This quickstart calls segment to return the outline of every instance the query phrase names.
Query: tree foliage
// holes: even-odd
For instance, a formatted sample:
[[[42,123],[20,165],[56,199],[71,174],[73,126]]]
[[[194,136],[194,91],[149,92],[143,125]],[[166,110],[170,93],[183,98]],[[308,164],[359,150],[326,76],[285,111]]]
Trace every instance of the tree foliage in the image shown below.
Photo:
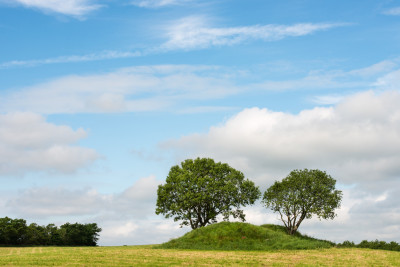
[[[49,246],[97,246],[98,236],[101,230],[96,223],[82,224],[77,223],[73,224],[67,223],[58,227],[53,224],[50,224],[46,226],[41,226],[34,223],[27,225],[25,220],[21,219],[13,219],[6,217],[0,219],[0,245],[13,246],[32,246],[36,245]]]
[[[158,187],[157,195],[156,214],[163,214],[167,218],[173,217],[175,221],[182,220],[181,226],[186,225],[190,225],[192,229],[195,229],[217,221],[217,216],[222,215],[224,220],[229,220],[229,215],[245,221],[245,215],[239,207],[252,204],[259,198],[261,194],[259,190],[252,181],[245,179],[243,173],[235,169],[224,163],[215,163],[213,159],[207,158],[198,158],[194,160],[188,159],[182,162],[180,166],[176,165],[171,168],[165,184]]]
[[[263,199],[265,206],[271,208],[274,212],[278,212],[289,234],[294,234],[297,230],[304,219],[309,219],[314,215],[321,219],[332,219],[336,216],[335,209],[340,207],[342,192],[339,190],[335,190],[336,181],[331,176],[320,170],[311,170],[305,169],[303,170],[294,170],[285,178],[280,182],[276,181],[264,194]]]

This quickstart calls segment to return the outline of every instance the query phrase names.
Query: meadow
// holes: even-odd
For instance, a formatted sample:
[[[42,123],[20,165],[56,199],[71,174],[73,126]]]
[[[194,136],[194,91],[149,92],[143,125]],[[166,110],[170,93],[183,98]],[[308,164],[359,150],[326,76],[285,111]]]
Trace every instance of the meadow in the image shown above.
[[[287,234],[284,227],[275,225],[266,225],[258,226],[246,223],[237,223],[222,222],[193,230],[180,237],[159,245],[100,247],[91,246],[85,247],[0,247],[0,266],[180,266],[184,265],[205,266],[400,266],[400,251],[375,250],[364,248],[339,248],[332,242],[313,238],[299,233],[291,236]]]
[[[7,266],[172,266],[192,265],[201,266],[317,266],[400,266],[400,252],[353,248],[337,248],[306,250],[249,251],[217,251],[166,249],[154,249],[154,246],[95,247],[0,247],[0,266]]]

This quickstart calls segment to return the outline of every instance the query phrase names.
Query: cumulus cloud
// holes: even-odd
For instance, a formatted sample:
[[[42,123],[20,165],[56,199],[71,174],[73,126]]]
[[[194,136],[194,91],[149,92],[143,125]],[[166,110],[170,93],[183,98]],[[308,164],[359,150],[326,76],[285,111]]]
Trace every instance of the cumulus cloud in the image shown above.
[[[6,93],[0,94],[1,107],[0,111],[32,111],[45,114],[60,113],[91,113],[147,111],[166,109],[184,101],[214,99],[237,93],[238,87],[225,77],[223,71],[216,75],[214,71],[219,68],[210,66],[181,66],[160,66],[136,67],[121,69],[114,72],[103,74],[80,76],[69,76],[60,78],[41,84]]]
[[[2,2],[16,5],[20,5],[29,8],[38,9],[45,12],[57,13],[65,15],[80,17],[84,16],[88,13],[98,9],[102,7],[101,5],[93,3],[93,0],[65,0],[61,1],[55,0],[7,0]]]
[[[374,193],[361,190],[359,188],[345,189],[342,206],[338,211],[338,217],[333,220],[323,220],[321,221],[316,218],[304,221],[300,228],[300,231],[319,238],[322,238],[336,242],[342,242],[346,240],[353,241],[357,243],[363,240],[371,240],[400,241],[400,233],[399,235],[400,226],[399,222],[400,218],[400,210],[397,204],[399,200],[399,183],[392,184],[392,188],[388,188],[379,192]]]
[[[98,154],[94,150],[77,146],[75,144],[87,135],[83,129],[74,130],[67,126],[59,126],[47,122],[43,116],[28,112],[19,112],[0,115],[0,175],[13,174],[22,174],[29,171],[44,171],[69,173],[86,166],[98,158]]]
[[[257,25],[237,27],[216,28],[209,25],[207,19],[203,17],[195,16],[184,18],[175,22],[166,29],[168,41],[161,46],[161,49],[170,50],[183,49],[187,50],[208,48],[214,46],[222,46],[238,44],[250,40],[277,41],[288,37],[292,37],[308,35],[316,32],[346,25],[337,23],[304,23],[289,25]]]
[[[210,128],[208,134],[197,134],[166,142],[162,146],[178,151],[185,157],[198,155],[214,157],[219,160],[229,162],[248,173],[252,177],[265,184],[281,178],[292,169],[305,167],[325,169],[332,173],[343,183],[364,183],[368,181],[382,181],[394,179],[400,174],[400,157],[397,152],[400,148],[400,109],[398,104],[400,100],[400,94],[396,91],[383,92],[379,94],[369,91],[348,97],[335,106],[323,108],[319,107],[309,110],[304,110],[298,114],[283,113],[257,108],[246,109],[229,119],[224,125]]]
[[[337,180],[339,188],[344,191],[344,199],[336,220],[320,221],[315,218],[304,222],[299,230],[310,235],[338,242],[349,240],[359,242],[364,239],[400,240],[400,235],[394,233],[400,229],[398,208],[400,181],[400,107],[400,91],[387,91],[379,92],[367,91],[345,97],[332,107],[319,107],[302,111],[297,114],[279,112],[258,108],[245,109],[229,119],[221,125],[212,127],[206,134],[193,134],[174,140],[170,140],[160,145],[164,148],[175,151],[178,162],[186,158],[203,157],[211,157],[218,161],[226,162],[245,173],[247,177],[253,180],[264,190],[276,180],[282,180],[292,169],[317,168],[325,171]],[[256,224],[267,223],[280,223],[279,217],[259,205],[245,209],[248,221]]]

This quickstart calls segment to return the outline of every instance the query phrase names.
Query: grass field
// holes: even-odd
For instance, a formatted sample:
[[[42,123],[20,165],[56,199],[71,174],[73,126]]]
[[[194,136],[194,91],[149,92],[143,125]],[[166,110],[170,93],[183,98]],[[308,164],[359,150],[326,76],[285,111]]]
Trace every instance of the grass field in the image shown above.
[[[206,266],[322,266],[400,266],[400,252],[364,249],[341,249],[335,248],[315,250],[297,250],[261,251],[204,251],[164,249],[155,249],[151,246],[125,246],[121,247],[46,247],[0,248],[0,266],[7,266],[169,266],[189,265]]]

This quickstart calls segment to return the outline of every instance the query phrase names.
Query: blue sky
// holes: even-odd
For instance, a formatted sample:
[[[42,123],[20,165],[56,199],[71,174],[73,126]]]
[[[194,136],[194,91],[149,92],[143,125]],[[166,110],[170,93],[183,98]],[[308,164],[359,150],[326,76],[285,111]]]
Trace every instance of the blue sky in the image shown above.
[[[309,220],[301,225],[301,232],[334,241],[376,239],[400,242],[400,216],[399,203],[400,173],[400,91],[400,1],[339,1],[133,0],[127,1],[101,0],[0,0],[0,177],[1,181],[0,216],[18,217],[42,224],[73,222],[96,222],[103,228],[100,245],[145,244],[163,242],[190,230],[154,214],[157,185],[164,182],[170,167],[188,158],[210,157],[239,169],[264,190],[276,180],[283,179],[292,169],[315,168],[325,170],[335,178],[344,193],[343,205],[334,221]],[[275,214],[258,204],[246,208],[247,220],[255,224],[280,223]]]

